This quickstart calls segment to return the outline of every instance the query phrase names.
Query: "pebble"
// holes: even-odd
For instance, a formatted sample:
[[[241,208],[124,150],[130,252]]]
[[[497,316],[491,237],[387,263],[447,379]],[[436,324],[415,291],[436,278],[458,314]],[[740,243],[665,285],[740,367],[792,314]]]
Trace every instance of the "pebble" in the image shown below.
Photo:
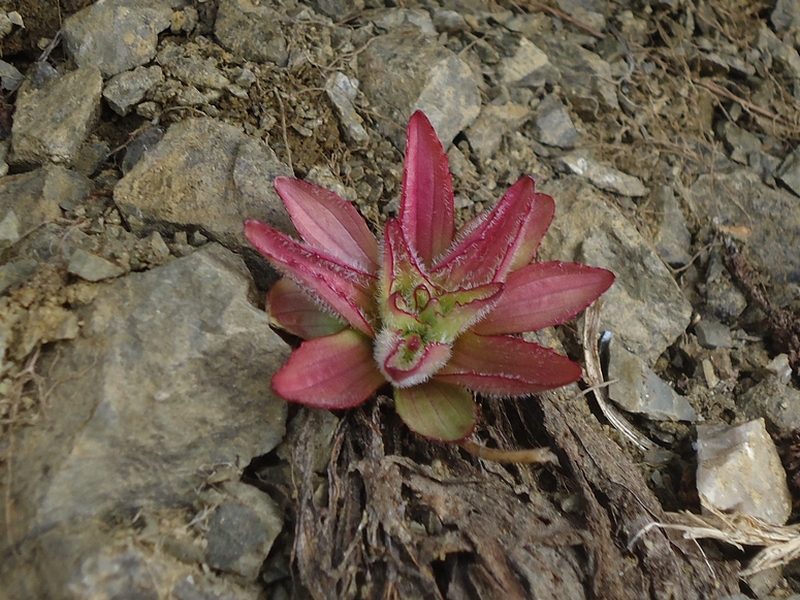
[[[481,109],[481,102],[476,79],[469,65],[457,55],[430,37],[413,29],[402,28],[384,35],[375,37],[358,57],[358,65],[361,78],[361,89],[375,112],[378,129],[393,141],[396,147],[403,148],[405,141],[405,127],[398,127],[397,123],[405,123],[416,109],[423,110],[431,121],[446,150],[456,135],[473,124]]]
[[[103,81],[100,71],[95,66],[88,66],[68,73],[62,77],[51,80],[40,89],[19,95],[17,102],[12,129],[12,143],[9,164],[43,164],[48,162],[70,164],[75,156],[79,147],[88,136],[95,124],[99,115]]]
[[[769,425],[779,431],[786,432],[800,428],[800,392],[783,382],[776,376],[772,375],[755,385],[737,399],[737,403],[748,418],[764,417]]]
[[[558,159],[557,164],[569,172],[576,174],[585,178],[598,188],[624,196],[639,197],[646,195],[648,191],[639,179],[588,157],[584,152],[579,150],[565,155]]]
[[[349,77],[343,73],[335,72],[327,79],[325,88],[329,98],[336,108],[343,126],[345,135],[352,144],[364,144],[368,142],[369,136],[363,125],[363,120],[354,109],[353,102],[357,95],[359,83],[357,79]]]
[[[209,519],[208,530],[204,535],[206,542],[205,562],[213,569],[233,573],[252,581],[256,581],[260,570],[268,555],[274,541],[283,528],[283,518],[276,504],[264,493],[252,486],[238,482],[226,482],[222,487],[223,497],[214,504],[219,504]]]
[[[791,498],[786,481],[786,475],[774,444],[766,431],[764,419],[760,418],[737,426],[698,424],[697,429],[698,463],[697,472],[697,487],[703,509],[707,511],[711,508],[724,512],[736,512],[746,514],[776,525],[784,525],[791,512]]]
[[[151,88],[165,79],[161,67],[156,65],[151,67],[138,67],[132,71],[127,71],[119,74],[110,79],[103,91],[103,97],[117,114],[124,116],[130,112],[131,108],[140,102]]]
[[[561,78],[558,70],[552,65],[548,56],[545,52],[525,37],[521,37],[516,51],[513,56],[501,60],[499,67],[499,81],[507,85],[536,88],[543,86],[547,83],[553,84]]]
[[[608,373],[609,379],[618,381],[609,386],[609,398],[627,411],[646,415],[649,419],[694,422],[697,418],[696,412],[684,397],[679,395],[647,366],[643,360],[628,351],[617,342],[611,341]]]
[[[5,177],[0,180],[0,251],[17,242],[25,234],[47,223],[59,219],[62,215],[61,209],[69,210],[88,195],[91,189],[91,182],[84,177],[61,166],[49,165],[35,170]]]
[[[286,41],[282,31],[282,18],[280,14],[268,6],[255,4],[250,0],[220,0],[214,30],[219,43],[229,51],[245,60],[258,63],[271,62],[280,67],[286,67],[289,57]]]
[[[106,78],[147,63],[155,56],[159,33],[170,27],[172,11],[167,2],[152,1],[139,3],[126,0],[106,0],[93,4],[66,18],[63,25],[63,34],[68,53],[79,67],[90,66],[99,69]]]
[[[732,348],[733,342],[731,332],[729,327],[717,321],[702,319],[695,326],[695,334],[697,335],[698,343],[704,348],[710,349],[721,348]]]
[[[69,273],[76,275],[88,281],[95,282],[111,278],[119,277],[125,273],[124,269],[99,256],[87,252],[81,249],[76,249],[71,258],[67,269]]]
[[[485,161],[493,157],[499,148],[504,135],[519,128],[529,117],[531,112],[527,106],[511,102],[500,105],[491,104],[483,107],[476,121],[465,132],[472,150],[479,160]]]
[[[565,106],[555,94],[546,95],[536,107],[535,128],[536,139],[543,144],[564,149],[571,149],[576,145],[579,135]]]

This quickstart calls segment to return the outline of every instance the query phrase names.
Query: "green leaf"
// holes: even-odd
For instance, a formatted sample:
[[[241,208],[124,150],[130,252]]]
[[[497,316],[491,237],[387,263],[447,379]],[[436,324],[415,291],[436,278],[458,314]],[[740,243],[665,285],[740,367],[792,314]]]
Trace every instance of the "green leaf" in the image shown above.
[[[460,440],[472,434],[477,418],[477,408],[471,393],[462,388],[437,381],[430,381],[410,388],[395,388],[394,394],[396,411],[411,430],[421,435],[438,441],[453,442]]]

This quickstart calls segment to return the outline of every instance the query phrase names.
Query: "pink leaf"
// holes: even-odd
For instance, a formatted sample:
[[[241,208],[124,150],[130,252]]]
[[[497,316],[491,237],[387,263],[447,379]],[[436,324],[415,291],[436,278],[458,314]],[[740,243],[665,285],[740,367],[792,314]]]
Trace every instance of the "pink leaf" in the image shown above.
[[[539,246],[553,219],[555,212],[555,202],[551,196],[535,192],[533,205],[527,217],[515,248],[512,253],[512,258],[509,269],[511,271],[518,269],[530,263],[535,256]]]
[[[433,380],[416,386],[405,388],[396,388],[394,392],[395,407],[400,417],[412,431],[429,438],[440,441],[453,442],[463,439],[472,433],[477,419],[477,408],[471,393],[461,388]]]
[[[385,381],[375,365],[372,354],[372,345],[370,340],[352,329],[346,329],[336,334],[303,342],[299,348],[293,352],[285,365],[273,376],[272,385],[277,394],[287,400],[312,406],[330,409],[341,409],[353,407],[367,400]]]
[[[510,273],[499,301],[492,311],[471,329],[476,333],[483,335],[505,334],[536,330],[565,322],[578,314],[610,287],[616,277],[610,271],[576,263],[546,262],[532,264]]]
[[[293,178],[277,177],[274,183],[275,188],[287,209],[297,230],[305,242],[315,248],[331,255],[351,266],[373,273],[378,271],[378,244],[363,218],[353,206],[333,192],[319,186]]]
[[[526,234],[529,230],[528,219],[531,215],[535,197],[533,180],[529,177],[523,177],[507,191],[487,217],[477,217],[473,223],[465,225],[465,234],[434,268],[432,274],[453,285],[466,283],[477,285],[495,281],[503,281],[515,258],[517,249],[520,245],[527,249],[531,245],[526,243]]]
[[[445,152],[436,132],[423,112],[417,111],[410,118],[407,131],[406,152],[399,216],[405,236],[424,264],[429,267],[435,258],[443,254],[452,243],[454,232],[454,201],[451,177]]]
[[[340,331],[346,327],[345,323],[324,311],[301,287],[288,278],[283,278],[272,287],[268,295],[267,307],[271,324],[304,339],[311,339],[331,335]]]
[[[373,275],[346,265],[329,256],[300,244],[289,237],[260,222],[251,220],[245,223],[245,234],[252,245],[269,259],[274,266],[305,289],[318,296],[320,300],[348,322],[355,329],[373,338],[374,333],[370,323],[375,307],[373,287],[378,279]]]
[[[581,377],[581,369],[579,365],[554,351],[518,338],[503,336],[481,336],[466,332],[456,340],[450,361],[435,375],[433,379],[468,388],[479,393],[503,396],[519,396],[556,388],[575,382]]]

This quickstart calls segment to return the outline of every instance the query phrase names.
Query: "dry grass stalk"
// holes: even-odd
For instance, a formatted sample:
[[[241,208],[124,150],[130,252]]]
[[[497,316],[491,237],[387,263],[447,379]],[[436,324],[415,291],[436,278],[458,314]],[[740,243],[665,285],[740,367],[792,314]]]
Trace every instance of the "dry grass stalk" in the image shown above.
[[[583,332],[583,343],[586,372],[584,379],[589,385],[603,414],[610,424],[640,449],[644,451],[658,449],[657,445],[633,427],[617,409],[607,401],[607,392],[602,370],[597,344],[599,338],[600,320],[600,302],[595,302],[585,312],[585,318]]]
[[[731,545],[742,551],[745,546],[763,547],[745,568],[739,572],[740,577],[746,577],[765,570],[785,565],[800,556],[800,524],[782,526],[768,523],[758,518],[740,513],[728,514],[716,511],[708,515],[697,515],[689,512],[665,513],[671,523],[652,523],[643,528],[631,541],[631,546],[641,536],[656,527],[669,530],[682,531],[684,539],[714,539]]]

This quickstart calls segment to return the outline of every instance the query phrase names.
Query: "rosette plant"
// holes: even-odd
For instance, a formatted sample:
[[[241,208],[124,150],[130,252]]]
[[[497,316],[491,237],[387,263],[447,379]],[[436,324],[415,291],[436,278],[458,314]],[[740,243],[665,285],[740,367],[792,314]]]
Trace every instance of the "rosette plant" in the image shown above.
[[[582,368],[565,356],[521,338],[521,333],[563,323],[587,307],[613,283],[614,275],[607,270],[563,262],[534,262],[535,253],[555,213],[553,198],[535,191],[534,179],[526,176],[513,185],[491,211],[484,212],[456,232],[451,176],[445,151],[426,115],[418,111],[411,118],[407,129],[406,156],[398,217],[387,220],[380,244],[354,206],[331,191],[298,179],[279,177],[273,182],[303,242],[256,221],[246,221],[245,233],[251,244],[285,276],[268,292],[270,322],[304,340],[272,379],[274,392],[288,401],[329,409],[344,409],[361,404],[388,382],[393,388],[395,410],[411,430],[438,441],[459,441],[472,433],[479,412],[472,393],[506,397],[525,396],[578,381]]]

